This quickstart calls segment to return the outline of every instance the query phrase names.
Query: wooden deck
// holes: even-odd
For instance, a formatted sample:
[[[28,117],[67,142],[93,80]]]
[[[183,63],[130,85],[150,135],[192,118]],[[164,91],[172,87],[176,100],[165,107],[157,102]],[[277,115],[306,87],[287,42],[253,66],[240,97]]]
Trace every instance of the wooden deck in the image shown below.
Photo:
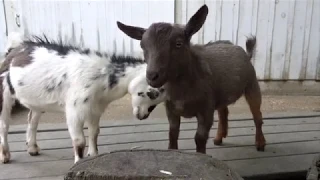
[[[320,153],[320,113],[306,113],[298,116],[285,114],[281,114],[265,115],[263,130],[267,141],[265,152],[257,152],[254,145],[254,137],[255,131],[254,124],[251,117],[230,117],[229,126],[229,135],[224,141],[224,146],[214,146],[212,139],[208,142],[208,153],[214,157],[224,161],[241,175],[246,178],[283,173],[293,173],[306,171],[312,163],[312,159]],[[9,136],[12,161],[8,164],[0,164],[0,179],[11,179],[54,180],[63,179],[63,176],[73,164],[73,155],[71,141],[65,124],[40,124],[38,134],[38,143],[41,149],[41,155],[34,157],[29,156],[26,151],[25,136],[25,130],[26,126],[11,126]],[[168,142],[168,127],[167,120],[163,119],[151,119],[143,121],[134,120],[130,121],[101,121],[101,132],[99,138],[99,153],[122,149],[139,148],[145,148],[166,149]],[[180,149],[186,151],[195,151],[195,144],[193,139],[196,127],[196,123],[195,119],[187,120],[182,119],[181,130],[179,144]],[[217,124],[216,122],[210,134],[211,138],[215,135]]]

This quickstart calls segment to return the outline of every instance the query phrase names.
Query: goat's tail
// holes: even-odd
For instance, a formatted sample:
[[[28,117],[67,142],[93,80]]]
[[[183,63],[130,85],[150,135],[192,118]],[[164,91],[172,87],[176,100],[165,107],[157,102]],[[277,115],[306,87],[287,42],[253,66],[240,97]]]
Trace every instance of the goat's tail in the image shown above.
[[[254,36],[250,36],[252,37],[248,37],[246,43],[246,49],[247,53],[250,58],[250,60],[253,56],[255,50],[256,44],[256,37]]]
[[[13,48],[19,47],[18,46],[23,43],[23,37],[21,33],[17,32],[10,32],[8,35],[7,43],[5,49],[6,56]]]
[[[5,54],[5,56],[3,60],[1,60],[0,70],[0,74],[4,73],[4,72],[8,71],[11,61],[6,58],[8,55],[12,50],[13,49],[17,47],[23,43],[23,37],[21,33],[17,32],[10,32],[8,35],[8,37],[6,45],[4,50]]]

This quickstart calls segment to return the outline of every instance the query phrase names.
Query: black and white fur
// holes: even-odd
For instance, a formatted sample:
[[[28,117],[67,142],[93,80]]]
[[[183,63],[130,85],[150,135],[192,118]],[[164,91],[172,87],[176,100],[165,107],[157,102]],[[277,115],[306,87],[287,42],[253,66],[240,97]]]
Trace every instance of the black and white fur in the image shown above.
[[[102,114],[111,102],[121,98],[129,92],[132,96],[132,103],[134,115],[139,119],[146,119],[157,104],[163,101],[165,96],[162,89],[151,88],[147,83],[145,78],[146,66],[142,59],[130,56],[103,53],[64,44],[60,42],[49,41],[46,37],[36,37],[32,39],[21,41],[20,45],[10,49],[20,48],[21,53],[28,51],[32,61],[24,66],[15,66],[13,62],[18,60],[14,58],[10,63],[9,74],[3,82],[3,107],[0,119],[0,136],[1,140],[0,149],[0,159],[4,164],[10,160],[10,154],[8,140],[8,134],[10,115],[12,106],[15,99],[19,100],[21,104],[30,109],[28,120],[27,139],[28,151],[30,155],[35,155],[39,154],[39,148],[36,141],[36,133],[39,120],[43,112],[65,112],[66,116],[68,129],[73,143],[74,151],[74,163],[83,157],[84,150],[86,143],[83,130],[84,123],[86,122],[88,126],[88,155],[98,155],[97,142],[97,137],[99,133],[99,121]],[[141,93],[147,95],[142,98]],[[12,51],[7,53],[8,57]]]

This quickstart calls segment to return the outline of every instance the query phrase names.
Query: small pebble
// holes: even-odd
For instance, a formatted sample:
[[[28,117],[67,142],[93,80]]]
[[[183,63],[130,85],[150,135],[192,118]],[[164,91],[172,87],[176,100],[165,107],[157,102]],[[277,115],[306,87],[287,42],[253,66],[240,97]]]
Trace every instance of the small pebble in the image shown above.
[[[172,173],[168,171],[162,170],[160,170],[161,173],[169,175],[172,175]]]
[[[143,147],[141,146],[135,146],[130,148],[132,149],[131,150],[137,149]]]

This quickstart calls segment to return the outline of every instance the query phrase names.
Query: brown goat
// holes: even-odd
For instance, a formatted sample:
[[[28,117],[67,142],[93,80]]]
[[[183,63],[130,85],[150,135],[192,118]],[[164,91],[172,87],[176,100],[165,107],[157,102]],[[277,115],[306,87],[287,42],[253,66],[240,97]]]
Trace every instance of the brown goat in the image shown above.
[[[255,47],[256,41],[255,37],[249,38],[246,43],[247,54],[243,48],[226,41],[221,41],[217,43],[209,43],[205,45],[192,45],[190,41],[192,36],[202,27],[206,19],[208,12],[208,8],[205,4],[194,14],[186,25],[182,25],[165,23],[154,23],[147,29],[126,25],[117,21],[118,28],[133,39],[141,40],[140,45],[143,50],[145,59],[147,63],[147,80],[149,84],[154,87],[159,87],[163,86],[167,89],[166,111],[170,126],[169,135],[169,149],[178,149],[178,141],[180,126],[181,116],[187,118],[196,117],[198,125],[195,137],[196,148],[197,152],[206,153],[206,145],[210,130],[213,124],[213,115],[215,110],[218,110],[219,120],[217,135],[214,141],[216,145],[222,144],[222,138],[227,137],[228,119],[228,110],[227,106],[234,103],[244,94],[251,110],[256,128],[256,135],[255,140],[257,151],[264,151],[265,143],[265,139],[262,130],[262,115],[260,110],[261,102],[261,93],[254,68],[250,61]]]

